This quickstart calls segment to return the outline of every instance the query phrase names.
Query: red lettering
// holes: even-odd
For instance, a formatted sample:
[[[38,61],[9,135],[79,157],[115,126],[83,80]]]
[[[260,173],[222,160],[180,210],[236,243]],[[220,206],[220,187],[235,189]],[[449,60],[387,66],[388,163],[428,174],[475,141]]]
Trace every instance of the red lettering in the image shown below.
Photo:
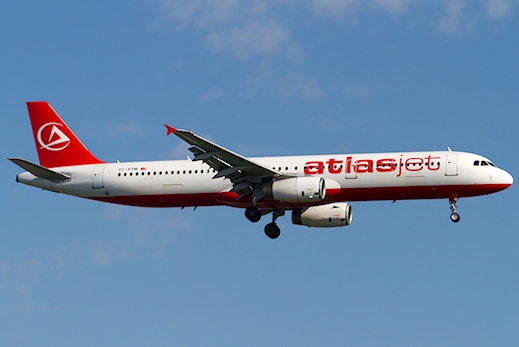
[[[319,161],[314,161],[312,162],[307,162],[304,167],[304,173],[308,175],[321,174],[323,174],[323,166],[324,166],[323,162]]]
[[[440,157],[439,156],[435,157],[431,157],[431,155],[430,155],[426,158],[427,160],[427,166],[428,170],[435,171],[440,169],[440,163],[438,160],[438,164],[435,168],[431,167],[435,164],[431,162],[431,159],[440,159]]]
[[[341,168],[338,164],[341,164],[341,166],[343,162],[342,161],[338,161],[332,158],[326,162],[328,165],[328,172],[331,174],[337,174],[341,173],[342,169]],[[335,168],[335,166],[337,163],[337,168]]]
[[[424,159],[420,158],[408,158],[405,162],[406,170],[408,171],[417,172],[415,171],[420,171],[423,169]]]
[[[358,173],[372,173],[373,171],[373,160],[369,159],[360,159],[355,162],[354,170]]]
[[[376,165],[377,165],[376,170],[377,172],[381,172],[383,173],[395,171],[396,169],[397,164],[395,159],[387,158],[383,159],[381,159],[377,160]]]
[[[351,173],[351,169],[352,157],[350,156],[349,155],[346,159],[346,173]]]
[[[402,175],[403,159],[401,154],[399,162],[397,165],[399,166],[399,171],[397,175],[397,177],[400,177]]]
[[[410,172],[418,172],[425,169],[431,171],[436,171],[440,169],[440,156],[433,156],[429,155],[424,158],[414,157],[404,159],[404,154],[401,154],[399,159],[391,158],[384,158],[376,160],[376,167],[373,159],[359,159],[353,162],[353,156],[347,156],[345,161],[338,160],[334,158],[330,158],[326,162],[320,161],[311,161],[306,163],[304,167],[304,173],[307,175],[324,175],[325,167],[328,166],[328,173],[333,174],[339,174],[344,171],[346,174],[357,173],[373,173],[375,169],[377,172],[382,173],[397,172],[396,177],[402,176],[404,170]],[[342,165],[346,167],[342,171]]]

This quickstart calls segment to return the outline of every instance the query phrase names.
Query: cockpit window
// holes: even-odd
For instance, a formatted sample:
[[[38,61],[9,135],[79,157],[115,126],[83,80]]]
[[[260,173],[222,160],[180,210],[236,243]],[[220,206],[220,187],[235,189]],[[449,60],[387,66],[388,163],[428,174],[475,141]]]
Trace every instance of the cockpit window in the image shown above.
[[[496,167],[496,165],[489,161],[481,160],[475,160],[473,165],[476,166],[489,166]]]

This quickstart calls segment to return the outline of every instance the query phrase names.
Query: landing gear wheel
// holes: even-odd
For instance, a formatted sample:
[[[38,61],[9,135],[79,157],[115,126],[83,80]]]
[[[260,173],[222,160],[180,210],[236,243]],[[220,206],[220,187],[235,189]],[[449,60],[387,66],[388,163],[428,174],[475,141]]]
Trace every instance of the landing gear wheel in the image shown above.
[[[280,229],[277,225],[277,224],[273,222],[266,225],[264,231],[267,236],[271,239],[275,239],[279,237],[280,235]]]
[[[450,218],[454,223],[458,223],[460,219],[460,218],[459,214],[456,213],[457,205],[458,198],[455,196],[451,196],[449,199],[449,203],[452,214],[451,213]]]
[[[246,218],[250,221],[255,223],[259,221],[261,218],[261,211],[255,206],[250,206],[246,208],[245,213]]]
[[[452,213],[450,217],[453,222],[456,223],[460,221],[460,216],[456,213]]]

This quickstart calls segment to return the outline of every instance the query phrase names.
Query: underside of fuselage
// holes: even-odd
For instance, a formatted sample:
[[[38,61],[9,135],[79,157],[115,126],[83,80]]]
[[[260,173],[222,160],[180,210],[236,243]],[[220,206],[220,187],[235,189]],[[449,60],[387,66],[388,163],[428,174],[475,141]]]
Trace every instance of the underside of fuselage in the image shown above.
[[[379,201],[388,200],[392,201],[422,199],[447,199],[453,197],[461,198],[486,195],[506,189],[510,185],[504,184],[480,184],[476,185],[463,185],[391,187],[357,188],[327,190],[326,199],[312,203],[290,203],[264,199],[259,200],[256,205],[262,209],[284,209],[288,210],[342,201],[354,202],[359,201]],[[212,206],[220,205],[241,208],[245,208],[251,205],[252,199],[247,197],[237,200],[238,196],[235,192],[220,192],[216,193],[184,194],[141,195],[92,197],[89,199],[105,202],[124,205],[154,208]]]

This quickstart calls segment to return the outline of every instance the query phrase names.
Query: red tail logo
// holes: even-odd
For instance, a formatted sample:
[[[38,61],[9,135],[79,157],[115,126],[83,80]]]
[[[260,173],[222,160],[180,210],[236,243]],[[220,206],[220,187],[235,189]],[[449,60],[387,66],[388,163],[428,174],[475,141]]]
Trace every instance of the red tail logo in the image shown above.
[[[92,155],[72,131],[47,102],[27,102],[27,106],[40,163],[43,167],[54,167],[103,163],[98,159]]]
[[[59,151],[65,149],[70,143],[70,139],[57,127],[62,127],[63,125],[59,123],[51,122],[47,123],[40,127],[37,134],[37,139],[41,147],[40,149],[44,148],[51,151]],[[46,142],[42,138],[42,133],[48,133],[50,129],[50,133]]]

